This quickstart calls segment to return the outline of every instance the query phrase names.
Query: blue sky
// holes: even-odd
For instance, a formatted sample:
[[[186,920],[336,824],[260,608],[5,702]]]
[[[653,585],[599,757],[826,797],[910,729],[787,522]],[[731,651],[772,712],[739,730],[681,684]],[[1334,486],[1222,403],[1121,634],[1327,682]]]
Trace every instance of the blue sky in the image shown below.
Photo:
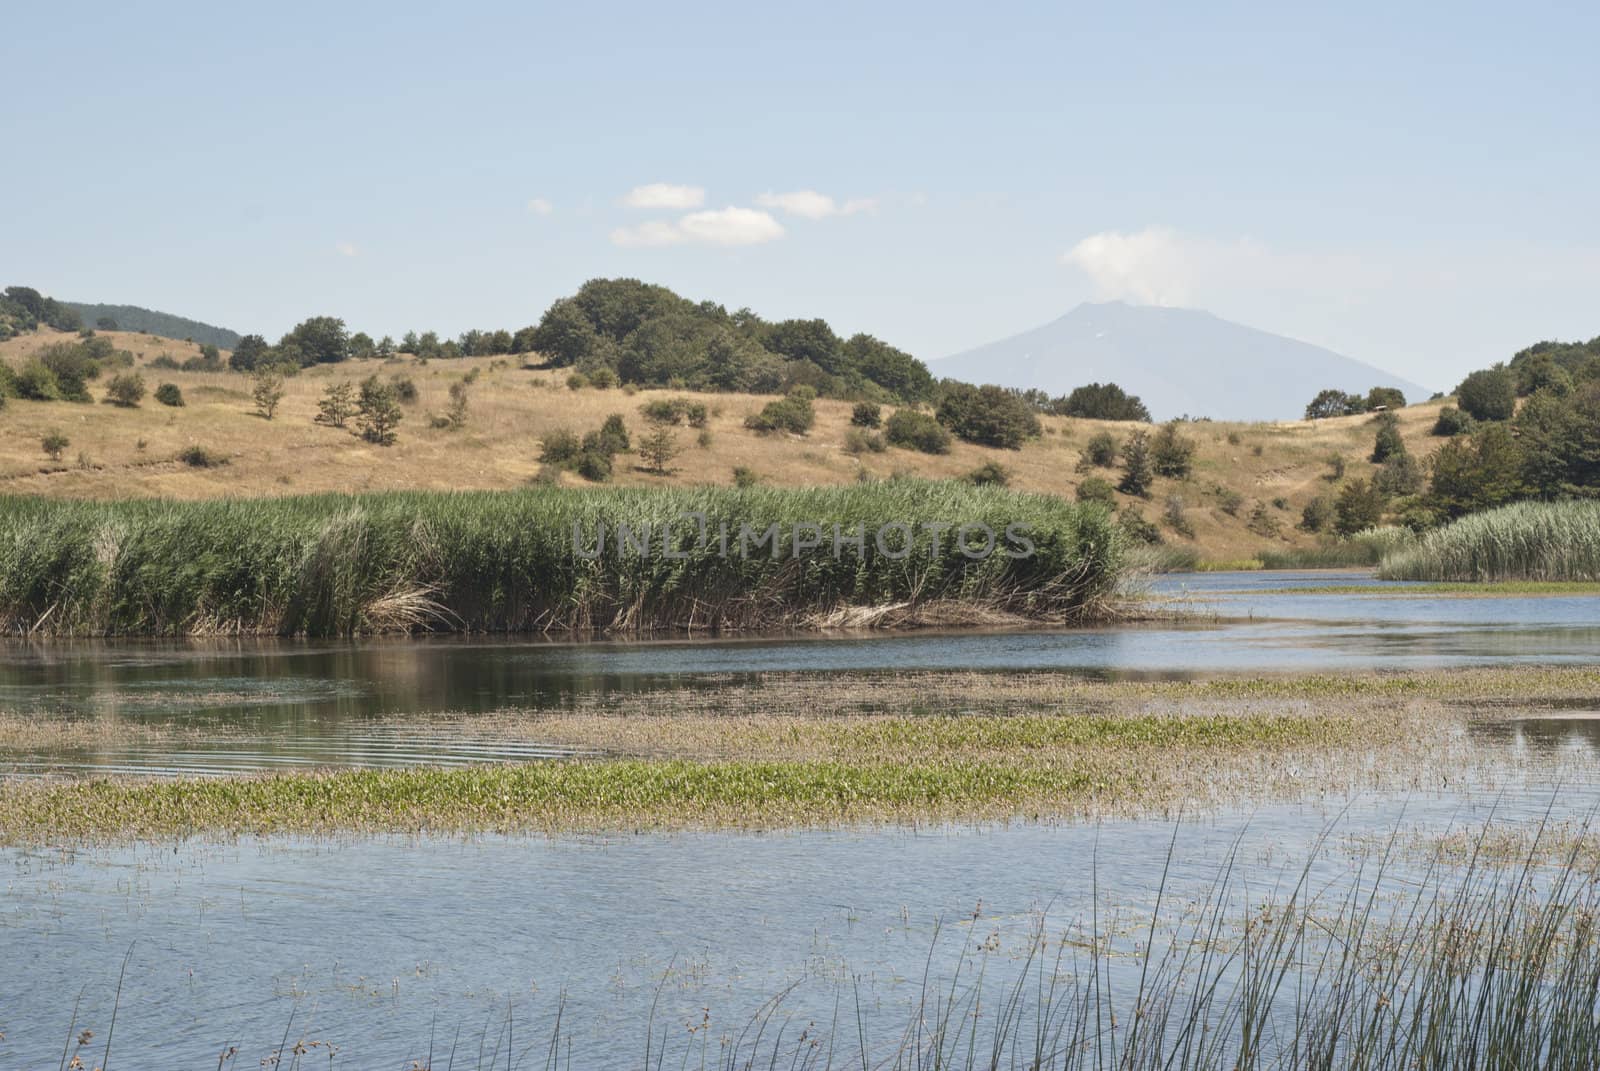
[[[1593,5],[1319,5],[567,4],[61,5],[13,7],[1,37],[0,278],[70,299],[142,304],[274,337],[305,315],[332,313],[374,334],[524,325],[589,276],[632,275],[773,317],[821,314],[843,331],[867,330],[930,359],[1019,332],[1097,297],[1186,305],[1322,344],[1438,387],[1537,338],[1600,335],[1600,9]]]

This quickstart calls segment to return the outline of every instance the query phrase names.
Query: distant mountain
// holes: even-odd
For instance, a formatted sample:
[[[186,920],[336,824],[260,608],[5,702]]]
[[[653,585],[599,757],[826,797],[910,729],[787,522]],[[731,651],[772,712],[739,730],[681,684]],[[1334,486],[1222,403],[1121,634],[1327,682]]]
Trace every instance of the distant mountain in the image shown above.
[[[100,319],[108,318],[116,322],[117,329],[125,331],[139,331],[174,339],[190,339],[199,344],[212,344],[222,349],[233,350],[242,336],[231,330],[178,316],[135,306],[61,302],[78,312],[85,327],[94,328]]]
[[[1112,303],[1084,303],[1061,318],[1034,330],[936,361],[929,366],[935,375],[1020,388],[1038,388],[1056,396],[1093,381],[1112,381],[1140,397],[1157,420],[1185,415],[1235,420],[1299,419],[1309,401],[1324,387],[1364,393],[1373,386],[1399,387],[1410,402],[1426,399],[1432,391],[1380,369],[1314,345],[1229,322],[1202,311]]]

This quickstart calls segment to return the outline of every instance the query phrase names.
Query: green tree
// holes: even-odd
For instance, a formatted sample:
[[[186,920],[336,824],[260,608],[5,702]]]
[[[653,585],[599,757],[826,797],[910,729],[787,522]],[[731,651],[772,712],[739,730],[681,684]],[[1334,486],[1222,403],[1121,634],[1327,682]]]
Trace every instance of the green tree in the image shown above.
[[[361,438],[376,445],[391,446],[396,440],[396,430],[403,417],[395,386],[392,382],[384,381],[373,375],[364,380],[360,387],[357,405],[357,424]]]
[[[1099,431],[1090,437],[1085,446],[1084,459],[1093,466],[1104,468],[1111,468],[1115,466],[1118,453],[1118,441],[1109,431]]]
[[[296,354],[299,363],[304,366],[321,363],[336,363],[347,359],[350,354],[350,342],[343,320],[328,315],[305,319],[280,340],[278,348],[283,351]]]
[[[64,451],[70,446],[70,440],[58,430],[53,430],[42,436],[41,445],[44,452],[51,460],[60,460]]]
[[[1050,409],[1057,415],[1100,420],[1150,422],[1151,415],[1139,397],[1127,394],[1117,383],[1102,383],[1095,382],[1076,388],[1066,396],[1052,403]]]
[[[170,407],[183,407],[185,403],[181,390],[175,383],[161,383],[154,393],[154,397],[158,403]]]
[[[1335,530],[1342,535],[1351,535],[1381,523],[1386,501],[1383,492],[1372,483],[1364,479],[1354,479],[1345,484],[1341,489],[1335,504]]]
[[[575,299],[560,299],[550,307],[525,342],[535,351],[543,355],[551,365],[558,367],[572,366],[589,357],[598,348],[599,338],[593,324]]]
[[[252,389],[252,398],[258,413],[266,420],[272,420],[285,393],[283,376],[269,367],[258,370],[254,375]]]
[[[1122,475],[1117,488],[1124,493],[1147,498],[1154,477],[1148,433],[1138,430],[1128,437],[1121,448],[1122,464]]]
[[[1391,413],[1383,413],[1380,418],[1378,429],[1375,436],[1374,448],[1370,458],[1372,462],[1380,464],[1392,457],[1405,454],[1407,449],[1400,432],[1398,420]]]
[[[638,449],[639,455],[646,463],[650,471],[660,475],[667,475],[671,461],[680,453],[676,437],[670,426],[658,425],[640,440]]]
[[[1392,411],[1406,407],[1406,397],[1400,389],[1392,387],[1374,386],[1368,393],[1365,400],[1365,407],[1369,412],[1381,408]]]
[[[1026,439],[1038,436],[1041,431],[1039,420],[1026,402],[1015,394],[995,385],[976,386],[948,381],[941,388],[936,419],[960,438],[977,444],[1015,450],[1020,449]]]
[[[335,383],[331,383],[324,389],[322,397],[318,404],[318,413],[316,422],[339,428],[345,428],[348,421],[357,411],[357,392],[354,384],[348,381],[342,381]]]
[[[949,431],[930,415],[906,408],[895,410],[884,424],[884,435],[888,442],[893,445],[929,454],[944,454],[950,451],[952,437]]]
[[[1502,364],[1489,369],[1474,372],[1467,376],[1457,388],[1456,393],[1459,408],[1475,419],[1482,421],[1508,421],[1515,413],[1517,387],[1515,374]]]
[[[1490,423],[1482,426],[1471,435],[1452,438],[1430,457],[1431,475],[1428,504],[1444,517],[1450,519],[1513,501],[1523,495],[1522,475],[1524,460],[1520,445],[1504,423]]]
[[[243,372],[253,372],[268,362],[270,347],[262,335],[244,335],[235,346],[229,360],[230,366],[235,370]]]
[[[125,408],[137,407],[146,393],[146,385],[141,375],[130,372],[119,374],[108,383],[106,401],[111,404]]]
[[[1169,421],[1160,428],[1150,441],[1150,457],[1153,470],[1156,475],[1176,479],[1185,479],[1190,473],[1196,448],[1194,441],[1180,435],[1178,421]]]

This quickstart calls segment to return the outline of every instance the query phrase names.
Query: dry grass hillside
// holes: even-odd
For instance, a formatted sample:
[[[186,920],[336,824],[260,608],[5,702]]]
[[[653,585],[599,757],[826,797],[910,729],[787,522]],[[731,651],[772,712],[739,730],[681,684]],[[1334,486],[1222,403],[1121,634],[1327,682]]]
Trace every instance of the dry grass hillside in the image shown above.
[[[104,332],[119,347],[133,352],[150,392],[138,408],[8,399],[0,413],[0,493],[88,498],[252,496],[413,488],[505,489],[527,485],[540,473],[540,437],[556,428],[591,431],[611,413],[622,413],[636,441],[648,427],[639,407],[652,398],[685,396],[677,391],[567,389],[565,373],[522,368],[518,358],[366,361],[311,368],[287,381],[285,399],[271,422],[255,414],[248,377],[231,372],[205,373],[151,369],[148,362],[164,353],[179,361],[199,354],[194,344],[125,332]],[[711,413],[705,433],[682,426],[676,431],[681,451],[667,477],[648,473],[634,454],[618,457],[613,483],[626,485],[732,483],[735,467],[747,468],[772,485],[824,484],[893,476],[959,477],[992,460],[1006,466],[1014,488],[1071,496],[1080,482],[1094,474],[1116,482],[1115,470],[1079,468],[1084,445],[1100,429],[1124,437],[1131,425],[1046,417],[1045,434],[1017,452],[956,443],[948,455],[932,456],[897,448],[853,455],[846,448],[851,405],[820,399],[815,427],[807,436],[759,435],[742,425],[770,399],[751,395],[698,394]],[[1245,559],[1263,548],[1311,545],[1316,538],[1295,529],[1306,502],[1336,490],[1328,458],[1336,452],[1346,459],[1346,479],[1371,475],[1372,418],[1356,416],[1319,421],[1264,424],[1195,423],[1184,430],[1198,445],[1193,474],[1186,480],[1157,479],[1148,500],[1116,496],[1160,524],[1170,497],[1181,496],[1192,539],[1162,527],[1169,545],[1194,547],[1206,561]],[[330,382],[374,374],[409,376],[419,388],[392,447],[371,446],[346,431],[314,423],[319,396]],[[1427,402],[1398,413],[1408,447],[1420,458],[1441,442],[1428,434],[1439,405]],[[449,386],[476,369],[467,422],[460,431],[430,428],[429,417],[447,410]],[[46,332],[0,342],[0,358],[15,364],[40,346],[72,337]],[[196,444],[228,460],[218,468],[194,468],[178,460],[179,453]],[[159,383],[179,385],[187,405],[170,409],[152,398]],[[58,462],[46,457],[40,440],[57,430],[71,441]],[[104,379],[90,385],[96,398],[104,394]],[[582,485],[580,477],[565,472],[562,481]]]

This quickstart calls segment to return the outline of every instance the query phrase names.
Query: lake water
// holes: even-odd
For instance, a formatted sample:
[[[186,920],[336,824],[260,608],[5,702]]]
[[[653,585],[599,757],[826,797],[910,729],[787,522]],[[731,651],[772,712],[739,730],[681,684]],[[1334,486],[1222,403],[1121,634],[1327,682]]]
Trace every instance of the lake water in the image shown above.
[[[686,688],[714,688],[775,672],[863,674],[951,669],[990,671],[1047,670],[1110,678],[1178,679],[1223,673],[1348,672],[1525,664],[1589,664],[1600,651],[1600,597],[1452,598],[1408,596],[1410,585],[1379,582],[1356,572],[1182,574],[1158,579],[1153,592],[1198,617],[1193,624],[1120,626],[1079,630],[662,641],[570,642],[465,638],[174,643],[62,643],[0,646],[0,711],[66,718],[98,718],[197,729],[179,748],[128,745],[0,756],[0,772],[27,774],[52,769],[197,774],[332,764],[372,766],[519,760],[563,753],[534,744],[396,727],[406,714],[468,713],[569,706],[578,696]],[[1360,596],[1281,593],[1281,590],[1345,584]]]
[[[56,1066],[72,1028],[95,1030],[84,1060],[99,1059],[125,955],[113,1067],[211,1067],[229,1045],[240,1046],[233,1066],[257,1066],[284,1034],[339,1046],[332,1067],[398,1067],[455,1049],[455,1067],[505,1066],[540,1067],[558,1006],[579,1067],[641,1064],[650,1009],[675,1043],[739,1032],[767,997],[794,984],[784,1008],[795,1030],[842,1015],[853,1039],[857,999],[873,1045],[890,1041],[921,994],[923,972],[946,979],[972,946],[987,944],[996,977],[1014,969],[1035,925],[1071,932],[1098,913],[1128,951],[1163,882],[1176,903],[1204,896],[1231,852],[1239,862],[1231,896],[1241,909],[1285,892],[1309,863],[1313,888],[1333,900],[1359,876],[1364,844],[1393,834],[1474,827],[1491,814],[1514,824],[1589,818],[1600,804],[1600,777],[1589,777],[1597,723],[1575,708],[1527,723],[1474,728],[1483,747],[1577,755],[1560,777],[1483,792],[1315,800],[1182,820],[785,833],[559,837],[256,839],[117,847],[0,849],[0,1068]],[[1600,651],[1600,599],[1421,599],[1350,573],[1337,577],[1374,595],[1268,594],[1277,588],[1326,586],[1330,574],[1213,574],[1161,579],[1158,589],[1217,617],[1202,625],[1018,633],[680,643],[545,643],[456,640],[351,643],[69,644],[6,647],[0,667],[0,709],[69,718],[111,718],[231,729],[228,740],[38,756],[9,756],[11,774],[86,768],[190,773],[333,762],[369,765],[526,759],[545,749],[395,729],[394,715],[570,704],[583,694],[717,686],[771,671],[871,673],[915,669],[1063,670],[1099,676],[1184,677],[1200,674],[1596,662]],[[1416,888],[1418,863],[1403,860],[1389,877],[1397,903]],[[329,1066],[328,1048],[316,1046],[299,1066]]]

